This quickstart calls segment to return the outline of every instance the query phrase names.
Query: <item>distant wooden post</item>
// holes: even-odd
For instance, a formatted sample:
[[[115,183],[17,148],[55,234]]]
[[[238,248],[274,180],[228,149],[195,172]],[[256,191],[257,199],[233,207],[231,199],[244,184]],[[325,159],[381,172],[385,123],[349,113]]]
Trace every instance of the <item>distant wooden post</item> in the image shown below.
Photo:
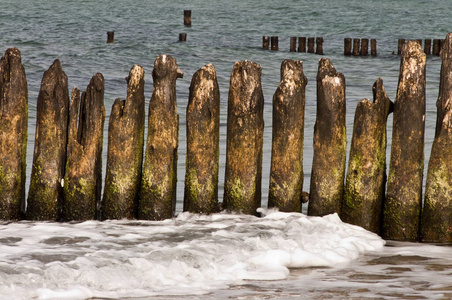
[[[0,220],[18,220],[22,218],[22,210],[25,204],[25,189],[26,167],[28,112],[28,90],[25,70],[22,64],[20,51],[16,48],[9,48],[5,52],[0,61],[0,164]]]
[[[187,26],[191,26],[191,10],[184,10],[184,25]]]
[[[437,56],[440,55],[440,51],[441,47],[440,48],[441,42],[441,40],[439,39],[434,39],[433,42],[433,49],[432,54]]]
[[[186,42],[187,34],[185,33],[180,33],[179,36],[179,41],[182,42]]]
[[[332,64],[328,59],[322,58],[319,62],[319,67],[317,77],[317,112],[316,123],[314,129],[314,142],[313,149],[314,153],[312,166],[308,215],[319,216],[330,214],[336,212],[340,214],[344,185],[346,154],[345,100],[345,78],[343,74],[337,72]]]
[[[278,40],[278,36],[271,36],[271,50],[276,51],[280,50],[279,49]]]
[[[297,37],[290,37],[290,52],[296,52],[297,46]]]
[[[144,88],[144,69],[140,66],[134,64],[126,80],[128,85],[127,90],[127,97],[124,102],[117,98],[112,107],[109,123],[108,136],[107,166],[105,184],[102,202],[102,219],[121,219],[125,218],[132,219],[136,217],[136,208],[138,199],[142,168],[144,136],[145,107]]]
[[[355,113],[354,126],[349,158],[344,196],[341,214],[341,219],[345,222],[357,225],[378,234],[380,233],[381,223],[381,213],[385,194],[386,174],[386,129],[387,117],[392,109],[392,103],[387,96],[384,89],[382,79],[378,78],[373,87],[374,98],[372,103],[367,98],[359,101]]]
[[[263,36],[262,46],[264,48],[262,49],[269,50],[270,46],[270,37],[268,36]]]
[[[107,34],[107,43],[114,43],[114,31],[108,31]]]
[[[60,212],[63,202],[64,170],[65,170],[68,126],[69,110],[69,102],[68,79],[66,75],[63,71],[59,60],[55,60],[51,67],[44,74],[42,80],[37,102],[36,140],[34,150],[33,163],[26,212],[27,219],[34,220],[50,220],[55,221],[60,219]]]
[[[306,52],[306,37],[299,37],[298,40],[298,52]]]
[[[261,206],[261,189],[263,142],[263,130],[264,126],[263,111],[264,102],[261,81],[261,66],[246,60],[244,61],[235,63],[232,71],[229,91],[227,133],[226,166],[224,192],[224,198],[223,203],[226,209],[241,212],[247,214],[256,214],[256,209]]]
[[[176,199],[177,169],[177,157],[179,122],[179,117],[177,113],[176,94],[176,80],[184,75],[178,67],[175,59],[168,55],[160,55],[155,60],[152,75],[154,82],[154,90],[149,104],[148,125],[148,135],[146,145],[145,156],[138,210],[138,219],[159,220],[172,218],[175,211]]]
[[[316,54],[321,55],[323,55],[324,54],[323,49],[323,38],[321,37],[317,37],[316,40]]]
[[[398,55],[402,55],[401,54],[403,48],[404,43],[405,45],[405,39],[398,39]]]
[[[308,51],[306,52],[311,53],[315,53],[315,41],[314,37],[308,37],[308,44],[307,48],[308,46]]]
[[[408,41],[403,47],[400,67],[400,71],[397,95],[394,104],[394,120],[390,163],[386,197],[383,216],[383,238],[388,239],[411,241],[418,241],[420,215],[421,211],[424,153],[425,103],[425,73],[426,57],[418,41]]]
[[[431,39],[425,39],[424,44],[424,52],[426,55],[430,55],[431,53],[432,43],[431,45],[432,41]]]
[[[425,242],[444,243],[452,243],[452,153],[450,150],[452,146],[452,107],[450,104],[452,100],[452,34],[449,33],[443,46],[441,52],[442,63],[439,89],[439,95],[437,103],[437,120],[435,137],[432,148],[428,169],[424,205],[422,212],[421,233],[421,241]]]
[[[353,41],[353,53],[352,51],[353,56],[359,56],[360,54],[360,39],[358,38],[354,38]]]
[[[219,147],[220,92],[217,80],[216,71],[213,65],[209,64],[198,70],[193,76],[190,87],[189,98],[186,115],[187,123],[187,149],[184,202],[184,206],[183,210],[195,213],[212,213],[217,210],[218,198]]]
[[[96,73],[92,78],[85,92],[83,92],[80,102],[80,93],[78,89],[74,88],[72,92],[70,109],[69,130],[66,169],[65,174],[63,216],[63,221],[96,219],[98,210],[100,206],[102,186],[102,154],[104,123],[105,119],[104,96],[104,79],[102,74]]]
[[[366,56],[368,55],[369,39],[365,38],[364,38],[362,39],[361,40],[361,46],[360,55],[362,56]]]
[[[352,39],[350,38],[344,38],[344,55],[349,56],[351,56],[352,52]]]
[[[270,183],[268,201],[268,207],[277,207],[280,211],[297,212],[301,212],[301,207],[303,180],[303,151],[304,129],[305,88],[307,83],[307,79],[303,72],[303,66],[301,61],[284,60],[281,65],[281,81],[273,97],[273,121]]]
[[[377,56],[377,43],[376,39],[371,39],[371,56]]]

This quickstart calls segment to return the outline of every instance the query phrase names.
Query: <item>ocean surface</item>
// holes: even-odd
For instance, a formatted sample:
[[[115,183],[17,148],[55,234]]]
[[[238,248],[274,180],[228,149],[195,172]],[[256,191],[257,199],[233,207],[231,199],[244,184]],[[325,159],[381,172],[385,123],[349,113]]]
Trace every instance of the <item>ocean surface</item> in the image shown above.
[[[75,86],[84,91],[94,73],[101,72],[105,79],[105,104],[106,112],[103,159],[105,168],[107,145],[108,119],[114,99],[125,99],[127,86],[125,78],[134,64],[142,65],[146,73],[145,94],[147,101],[151,98],[153,87],[151,72],[155,58],[161,54],[173,55],[185,76],[177,81],[177,102],[180,119],[178,172],[177,213],[181,213],[184,187],[186,140],[185,113],[192,74],[206,64],[211,62],[216,68],[221,97],[219,198],[222,202],[225,164],[227,104],[230,75],[234,62],[247,59],[261,65],[265,119],[262,206],[266,208],[270,170],[272,97],[279,83],[281,62],[285,59],[301,59],[308,81],[306,95],[304,158],[305,190],[309,189],[316,104],[316,77],[319,59],[326,56],[346,78],[347,132],[350,145],[356,105],[361,98],[372,98],[372,85],[380,76],[390,100],[395,99],[401,58],[396,54],[398,38],[411,39],[444,38],[450,30],[450,2],[446,0],[421,1],[317,0],[308,1],[232,0],[217,1],[111,0],[84,1],[32,0],[1,0],[0,5],[0,52],[16,46],[21,52],[29,88],[29,120],[27,166],[27,178],[31,172],[36,120],[36,102],[42,76],[55,59],[59,59],[69,79],[69,91]],[[253,217],[216,215],[209,217],[182,214],[176,219],[158,223],[142,221],[116,221],[69,224],[29,222],[0,224],[0,297],[23,299],[56,299],[119,298],[190,294],[195,299],[202,297],[253,299],[258,298],[284,299],[293,297],[318,298],[452,298],[452,247],[389,242],[385,246],[373,235],[358,236],[333,216],[317,219],[299,215],[275,214],[259,220]],[[320,265],[304,265],[293,263],[300,251],[328,253],[339,246],[333,243],[328,249],[306,244],[309,239],[332,240],[335,234],[320,229],[337,225],[337,237],[358,239],[357,245],[365,244],[370,246],[344,246],[348,254]],[[427,56],[425,175],[434,134],[441,59],[436,56]],[[377,39],[378,57],[347,57],[343,55],[343,41],[345,37]],[[324,55],[288,52],[290,36],[324,37]],[[314,235],[302,231],[287,239],[298,245],[291,248],[276,242],[295,222],[314,223],[325,222]],[[214,258],[198,257],[190,246],[185,254],[166,252],[168,248],[183,248],[190,244],[203,245],[203,251],[211,252]],[[279,36],[279,52],[262,50],[263,35]],[[235,261],[242,266],[229,275],[222,267],[221,259]],[[241,222],[250,228],[251,238],[232,234]],[[183,26],[183,12],[186,8],[192,10],[192,27]],[[224,235],[231,247],[215,247],[217,234]],[[249,249],[251,239],[263,239],[271,245]],[[392,115],[388,120],[388,162],[391,146]],[[107,31],[115,31],[115,43],[106,44]],[[187,42],[178,42],[179,33],[187,33]],[[153,264],[154,260],[164,261],[158,267]],[[191,265],[188,272],[182,264]],[[158,259],[153,256],[156,250],[159,254]]]

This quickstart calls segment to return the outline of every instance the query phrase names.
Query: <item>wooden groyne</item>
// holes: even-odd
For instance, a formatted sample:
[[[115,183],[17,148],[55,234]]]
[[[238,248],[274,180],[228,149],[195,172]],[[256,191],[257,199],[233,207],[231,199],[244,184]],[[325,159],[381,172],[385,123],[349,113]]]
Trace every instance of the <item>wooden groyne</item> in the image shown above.
[[[452,240],[452,214],[450,137],[452,34],[448,34],[440,52],[442,61],[436,133],[428,168],[424,205],[422,205],[422,187],[424,152],[425,96],[425,68],[426,54],[418,41],[409,41],[403,44],[397,95],[393,105],[385,93],[382,80],[378,78],[373,87],[374,101],[361,100],[356,107],[352,141],[346,175],[345,78],[325,57],[320,60],[317,77],[317,116],[314,134],[314,152],[309,196],[301,190],[303,178],[302,161],[305,91],[307,82],[301,61],[285,60],[281,65],[281,79],[273,98],[273,135],[268,206],[285,211],[301,212],[301,203],[309,198],[308,215],[322,215],[337,212],[343,220],[381,234],[386,239],[448,243]],[[2,114],[0,140],[2,155],[0,161],[0,220],[72,220],[137,218],[157,220],[173,217],[175,209],[176,168],[179,118],[177,114],[175,81],[183,75],[173,58],[166,55],[157,56],[153,69],[154,89],[149,108],[147,142],[144,146],[145,101],[144,92],[144,68],[134,64],[127,79],[127,100],[115,99],[109,121],[105,185],[102,200],[100,194],[102,182],[100,172],[105,109],[103,105],[104,81],[102,74],[95,74],[83,93],[74,87],[70,103],[68,80],[58,60],[44,73],[37,101],[37,120],[33,163],[27,202],[25,199],[25,155],[27,138],[28,90],[19,50],[12,48],[5,51],[0,64],[0,106]],[[235,63],[232,70],[229,93],[226,162],[223,205],[225,209],[253,215],[261,205],[262,152],[263,138],[263,93],[260,79],[261,67],[249,60]],[[184,202],[184,211],[207,213],[218,211],[219,111],[219,90],[214,66],[206,65],[193,75],[187,110],[187,148]],[[393,110],[394,116],[389,172],[386,179],[386,126],[388,114]]]

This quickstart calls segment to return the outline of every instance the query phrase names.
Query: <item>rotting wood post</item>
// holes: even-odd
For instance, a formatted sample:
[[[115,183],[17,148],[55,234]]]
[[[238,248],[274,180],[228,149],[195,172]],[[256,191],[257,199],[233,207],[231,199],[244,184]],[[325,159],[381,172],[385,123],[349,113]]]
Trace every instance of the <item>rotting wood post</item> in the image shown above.
[[[358,38],[354,38],[353,41],[353,48],[352,52],[353,56],[359,56],[360,54],[360,39]]]
[[[187,36],[187,34],[185,33],[180,33],[179,36],[179,41],[182,42],[186,42]]]
[[[179,117],[177,113],[176,92],[176,80],[184,75],[178,67],[175,59],[168,55],[160,55],[155,59],[152,74],[154,85],[154,90],[149,104],[148,123],[148,134],[146,144],[145,155],[138,209],[138,219],[161,220],[173,217],[175,212],[176,198],[177,172],[177,158],[179,123]]]
[[[434,39],[433,42],[433,47],[432,54],[437,56],[440,55],[441,44],[441,40],[439,39]]]
[[[308,37],[307,42],[308,40],[307,50],[308,48],[307,52],[310,53],[315,53],[315,38],[313,37]]]
[[[108,31],[107,34],[107,43],[114,43],[114,31]]]
[[[362,39],[361,40],[361,46],[360,55],[363,56],[367,56],[368,54],[369,40],[368,38],[364,38]]]
[[[109,123],[108,134],[108,144],[107,157],[106,176],[101,211],[102,219],[132,219],[136,217],[136,210],[139,193],[141,178],[143,155],[145,110],[144,83],[144,71],[141,66],[135,65],[130,70],[129,75],[126,79],[128,85],[126,100],[116,99],[112,107]]]
[[[262,42],[262,46],[264,50],[269,50],[270,46],[270,37],[268,36],[263,36]]]
[[[76,88],[73,89],[71,97],[68,142],[64,190],[64,198],[62,218],[64,221],[97,219],[101,202],[102,180],[102,154],[104,123],[105,119],[104,96],[104,79],[102,74],[96,73],[92,78],[80,100],[80,91]]]
[[[442,62],[440,80],[439,96],[437,103],[437,120],[435,137],[432,148],[428,167],[424,206],[422,211],[421,228],[421,241],[425,242],[444,243],[452,243],[452,237],[452,154],[450,150],[452,146],[452,107],[450,104],[452,100],[452,33],[449,33],[446,38],[441,50],[441,56]]]
[[[313,160],[312,167],[308,211],[308,215],[317,216],[321,216],[333,213],[340,213],[343,194],[346,157],[345,93],[345,78],[343,74],[336,71],[330,60],[323,58],[319,62],[319,67],[317,77],[317,112],[316,121],[314,129]]]
[[[384,206],[382,235],[386,239],[413,241],[418,241],[420,215],[422,202],[423,165],[424,161],[424,139],[425,117],[425,75],[426,57],[418,41],[409,41],[403,46],[401,61],[397,94],[394,104],[393,131],[390,164],[387,185],[387,193]]]
[[[306,52],[306,37],[298,37],[298,52]]]
[[[405,45],[405,39],[398,39],[398,50],[397,54],[400,55],[401,55],[402,50],[403,48],[404,43]]]
[[[261,83],[261,76],[262,68],[257,64],[246,60],[244,61],[235,63],[231,74],[228,105],[226,164],[224,191],[224,199],[223,204],[226,209],[247,214],[256,214],[256,209],[261,206],[261,193],[263,142],[263,131],[264,127],[263,110],[264,101]]]
[[[373,87],[373,103],[366,99],[359,101],[355,113],[353,133],[348,164],[346,182],[341,213],[341,219],[345,222],[360,226],[379,235],[381,226],[381,213],[385,194],[386,174],[386,128],[387,118],[392,109],[392,103],[386,95],[383,85],[383,80],[378,78]]]
[[[290,37],[290,52],[296,52],[297,46],[297,37]]]
[[[273,120],[271,165],[269,195],[268,198],[268,207],[277,207],[280,211],[291,212],[301,212],[302,193],[303,181],[303,152],[304,130],[305,88],[307,83],[307,79],[303,72],[303,66],[301,61],[284,60],[281,65],[281,81],[273,97]]]
[[[324,54],[323,49],[323,37],[317,37],[316,40],[316,54],[321,55],[323,55]]]
[[[0,162],[0,220],[19,220],[23,218],[22,214],[25,203],[26,158],[27,147],[28,105],[28,90],[25,70],[22,64],[20,51],[16,48],[9,48],[5,52],[0,61],[0,147],[1,151]]]
[[[37,101],[36,135],[34,150],[33,163],[28,196],[26,216],[28,220],[48,220],[55,221],[60,219],[63,196],[64,174],[66,159],[67,137],[69,113],[69,102],[68,79],[62,69],[60,61],[57,59],[48,70],[44,72]]]
[[[352,52],[352,39],[350,38],[344,38],[344,55],[347,56],[351,56]]]
[[[191,10],[184,10],[184,25],[187,26],[191,26]]]
[[[271,50],[276,51],[280,50],[279,49],[278,36],[271,36]]]
[[[184,203],[183,210],[195,213],[211,213],[216,212],[218,203],[218,184],[219,162],[219,125],[220,95],[215,68],[211,63],[201,68],[193,75],[189,92],[189,100],[186,113],[187,125],[187,148],[185,180]]]
[[[377,56],[377,43],[376,39],[371,39],[371,56]]]
[[[426,55],[430,55],[431,53],[432,44],[432,40],[430,39],[425,39],[424,42],[424,52]]]

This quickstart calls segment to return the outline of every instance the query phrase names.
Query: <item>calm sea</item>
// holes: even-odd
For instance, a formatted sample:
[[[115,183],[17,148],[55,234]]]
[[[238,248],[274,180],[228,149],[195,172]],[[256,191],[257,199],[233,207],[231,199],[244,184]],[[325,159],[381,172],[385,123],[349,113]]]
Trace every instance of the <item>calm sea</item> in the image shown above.
[[[175,58],[185,77],[177,80],[177,104],[180,117],[177,212],[182,210],[186,144],[185,112],[192,75],[205,64],[211,63],[216,67],[221,96],[220,179],[219,197],[222,201],[225,163],[227,101],[230,73],[235,62],[246,59],[260,64],[262,68],[262,84],[265,102],[264,112],[265,118],[262,205],[266,207],[270,166],[272,98],[280,79],[280,64],[285,59],[303,60],[304,72],[307,77],[304,159],[304,190],[308,191],[312,158],[312,140],[315,120],[316,98],[316,77],[319,58],[326,57],[330,59],[338,71],[344,73],[346,79],[347,123],[348,144],[351,140],[355,107],[361,98],[372,98],[372,85],[378,77],[382,77],[388,96],[394,101],[397,87],[400,59],[397,55],[397,39],[402,38],[409,39],[444,38],[450,30],[450,1],[444,0],[423,1],[415,0],[394,1],[346,0],[279,1],[263,0],[240,1],[236,0],[210,1],[122,0],[70,1],[48,0],[1,0],[0,5],[0,52],[14,46],[20,49],[27,77],[29,93],[29,136],[27,162],[28,179],[31,171],[36,119],[36,102],[42,76],[55,59],[60,59],[63,69],[69,78],[69,90],[76,86],[83,91],[94,74],[100,71],[105,77],[105,106],[107,114],[105,125],[103,159],[106,163],[108,119],[114,99],[126,97],[126,77],[134,63],[144,67],[146,74],[145,95],[149,102],[153,91],[152,72],[154,60],[159,54],[169,54]],[[441,60],[435,56],[427,56],[427,109],[426,118],[425,175],[434,132]],[[343,55],[343,43],[345,37],[377,39],[378,57],[347,57]],[[324,55],[288,52],[290,36],[324,37]],[[266,51],[261,48],[263,35],[279,36],[279,51]],[[183,26],[183,11],[187,9],[192,10],[192,27]],[[388,120],[388,160],[391,144],[392,115]],[[106,44],[107,31],[115,31],[115,43]],[[179,33],[187,33],[187,42],[178,42]]]

